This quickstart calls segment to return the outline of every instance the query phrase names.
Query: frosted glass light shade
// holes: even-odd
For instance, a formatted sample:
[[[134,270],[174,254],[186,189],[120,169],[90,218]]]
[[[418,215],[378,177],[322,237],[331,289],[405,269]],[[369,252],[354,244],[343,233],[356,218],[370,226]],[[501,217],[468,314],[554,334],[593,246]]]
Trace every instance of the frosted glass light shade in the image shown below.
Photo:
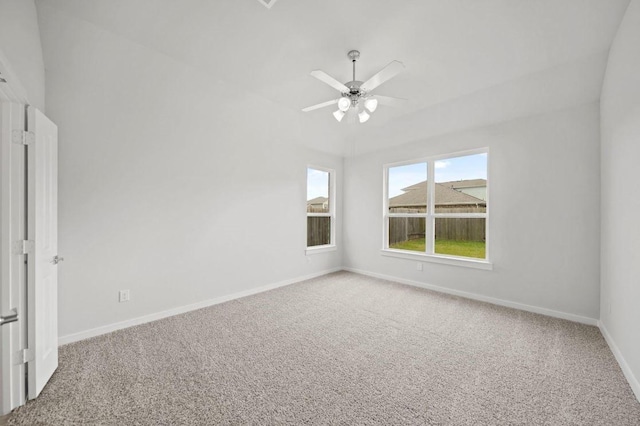
[[[364,110],[358,114],[360,124],[361,123],[363,123],[367,121],[370,117],[370,115]]]
[[[341,122],[341,121],[345,115],[345,112],[341,111],[342,110],[338,110],[334,112],[333,115],[336,119],[337,121]]]
[[[364,105],[367,110],[372,113],[377,109],[378,104],[378,100],[374,98],[370,98],[365,101]]]
[[[351,101],[349,98],[345,97],[341,97],[338,102],[338,107],[340,111],[345,112],[349,109],[351,105]]]

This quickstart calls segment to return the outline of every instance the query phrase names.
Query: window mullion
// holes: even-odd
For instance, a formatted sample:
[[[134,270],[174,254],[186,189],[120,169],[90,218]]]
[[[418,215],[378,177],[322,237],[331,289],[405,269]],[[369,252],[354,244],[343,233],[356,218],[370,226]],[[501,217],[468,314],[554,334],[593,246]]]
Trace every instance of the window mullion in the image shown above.
[[[435,175],[434,164],[434,160],[427,160],[427,188],[428,186],[427,195],[428,193],[427,206],[426,233],[425,240],[425,250],[427,254],[434,254],[435,222],[434,216],[435,210],[435,186],[434,181]]]
[[[487,218],[487,213],[440,213],[438,214],[433,214],[434,218]]]

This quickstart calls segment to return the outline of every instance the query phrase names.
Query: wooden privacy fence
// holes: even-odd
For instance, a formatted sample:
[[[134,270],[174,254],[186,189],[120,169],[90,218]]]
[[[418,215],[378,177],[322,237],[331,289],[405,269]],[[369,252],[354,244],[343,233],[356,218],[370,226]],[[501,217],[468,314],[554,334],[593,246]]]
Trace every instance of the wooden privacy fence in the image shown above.
[[[325,207],[314,205],[307,205],[307,212],[310,213],[329,213],[329,209],[327,205],[327,207]]]
[[[486,229],[486,220],[479,218],[435,218],[435,238],[445,240],[474,241],[485,241]],[[392,217],[389,222],[389,245],[409,240],[425,238],[426,222],[424,218]]]
[[[425,237],[426,222],[424,218],[409,218],[403,217],[399,218],[395,217],[389,219],[389,245],[390,245],[409,240],[419,239]]]
[[[465,241],[485,241],[486,231],[486,220],[483,218],[436,218],[435,223],[435,239]]]
[[[320,216],[307,216],[307,247],[330,244],[330,237],[331,233],[330,224],[330,217]]]

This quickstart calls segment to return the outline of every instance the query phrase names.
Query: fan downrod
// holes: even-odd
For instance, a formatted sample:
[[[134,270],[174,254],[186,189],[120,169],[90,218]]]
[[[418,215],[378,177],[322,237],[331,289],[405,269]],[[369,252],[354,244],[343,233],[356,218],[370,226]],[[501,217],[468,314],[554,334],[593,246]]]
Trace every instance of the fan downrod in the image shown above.
[[[355,106],[359,98],[364,94],[360,91],[360,87],[364,82],[356,80],[355,73],[355,66],[356,62],[360,57],[360,52],[357,50],[352,50],[348,52],[348,56],[352,62],[353,66],[353,80],[344,84],[351,90],[347,93],[343,93],[343,96],[350,98],[352,102],[353,106]]]

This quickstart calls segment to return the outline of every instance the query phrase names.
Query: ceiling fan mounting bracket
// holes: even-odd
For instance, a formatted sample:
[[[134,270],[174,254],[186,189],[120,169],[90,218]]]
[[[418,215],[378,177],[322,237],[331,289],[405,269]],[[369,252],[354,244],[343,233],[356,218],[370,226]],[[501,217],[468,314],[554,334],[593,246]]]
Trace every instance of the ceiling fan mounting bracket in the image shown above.
[[[354,61],[358,60],[360,56],[360,52],[357,50],[352,50],[348,52],[348,57],[353,61]]]

